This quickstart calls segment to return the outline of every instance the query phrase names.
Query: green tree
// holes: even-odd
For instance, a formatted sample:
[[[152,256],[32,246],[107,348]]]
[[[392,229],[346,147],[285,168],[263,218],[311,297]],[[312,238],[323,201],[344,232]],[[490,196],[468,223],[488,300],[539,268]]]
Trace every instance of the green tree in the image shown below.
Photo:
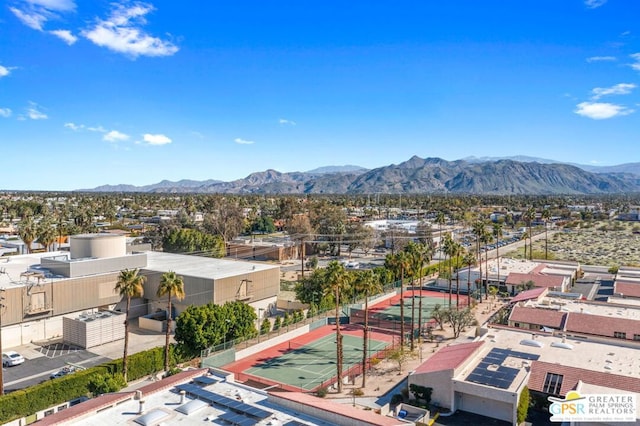
[[[529,245],[529,252],[530,260],[532,260],[532,239],[533,235],[532,230],[532,223],[535,219],[536,215],[536,211],[534,207],[530,205],[527,209],[523,215],[523,219],[527,224],[528,229]],[[526,247],[526,240],[525,245]]]
[[[551,213],[549,209],[545,208],[542,212],[542,216],[541,216],[544,222],[545,240],[545,260],[549,259],[548,258],[548,222],[550,221],[551,217]]]
[[[179,276],[173,271],[169,271],[162,274],[159,286],[157,292],[157,297],[162,297],[167,296],[167,324],[166,331],[165,354],[165,371],[169,371],[169,346],[172,321],[172,297],[180,300],[184,299],[185,295],[183,278]]]
[[[23,242],[24,242],[27,249],[27,254],[32,252],[31,246],[33,242],[37,237],[37,227],[30,215],[21,220],[18,226],[18,233]]]
[[[395,254],[388,254],[385,259],[385,267],[392,270],[394,273],[394,278],[399,279],[400,283],[400,346],[403,350],[405,341],[405,326],[404,303],[404,282],[405,272],[409,270],[410,266],[410,257],[406,252],[402,251]]]
[[[268,334],[271,330],[271,323],[269,319],[268,318],[264,318],[261,324],[260,330],[260,334],[263,335]]]
[[[431,318],[439,325],[440,329],[440,330],[444,330],[444,325],[447,319],[447,312],[440,304],[436,304],[432,310],[431,311]]]
[[[471,306],[471,293],[470,289],[471,279],[471,268],[476,262],[476,258],[472,253],[467,251],[464,255],[462,262],[466,265],[468,269],[467,274],[467,291],[468,295],[467,302],[467,306]]]
[[[424,273],[424,265],[430,261],[432,249],[429,245],[422,243],[416,243],[410,242],[405,249],[409,256],[410,262],[410,268],[412,272],[412,279],[414,283],[412,286],[412,302],[411,331],[412,329],[410,344],[411,351],[414,349],[415,327],[415,281],[417,278],[420,291],[418,313],[418,324],[419,336],[422,336],[422,289],[423,285],[422,281]]]
[[[497,282],[500,283],[500,260],[499,251],[500,243],[500,239],[503,235],[502,224],[499,222],[493,224],[493,237],[495,237],[496,241],[496,250],[497,272]]]
[[[483,277],[481,249],[482,238],[486,233],[486,226],[483,220],[477,220],[472,226],[472,231],[475,237],[476,243],[476,255],[477,261],[479,268],[479,284],[482,285],[483,281]]]
[[[449,310],[452,306],[452,278],[453,274],[452,270],[453,262],[453,258],[457,252],[456,243],[449,232],[445,236],[443,246],[443,251],[445,255],[445,258],[449,258],[447,263],[448,267],[448,278]]]
[[[274,321],[273,328],[273,330],[279,330],[282,326],[282,320],[280,316],[277,316]]]
[[[461,333],[467,326],[472,325],[475,320],[474,316],[469,307],[468,307],[463,310],[457,310],[449,309],[446,313],[446,321],[451,325],[454,339],[459,337]]]
[[[521,424],[525,421],[527,417],[530,404],[530,395],[528,387],[524,386],[519,396],[517,411],[517,424]]]
[[[133,297],[142,297],[144,292],[143,285],[147,277],[139,275],[139,269],[125,269],[119,273],[115,289],[121,296],[126,298],[125,319],[124,323],[125,325],[124,350],[123,357],[123,377],[125,382],[127,382],[128,354],[129,332],[129,315],[131,299]]]
[[[164,251],[172,253],[199,253],[215,257],[223,257],[226,253],[224,242],[220,237],[204,233],[194,229],[173,229],[164,237],[162,242]]]
[[[49,251],[50,248],[56,239],[56,232],[52,220],[48,217],[46,217],[40,221],[37,226],[36,233],[37,237],[37,241],[44,247],[45,251]]]
[[[331,261],[327,266],[327,284],[325,288],[325,293],[333,295],[335,304],[336,338],[336,356],[337,380],[338,392],[342,393],[342,378],[343,356],[343,341],[340,322],[340,298],[342,293],[346,292],[350,285],[350,277],[343,264],[337,261]]]

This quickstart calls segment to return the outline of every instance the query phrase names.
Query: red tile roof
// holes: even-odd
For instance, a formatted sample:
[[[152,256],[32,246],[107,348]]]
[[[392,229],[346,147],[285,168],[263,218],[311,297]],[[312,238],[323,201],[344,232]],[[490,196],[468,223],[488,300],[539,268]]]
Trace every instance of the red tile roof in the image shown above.
[[[623,294],[624,296],[640,298],[640,283],[636,282],[625,282],[615,281],[614,293]]]
[[[479,341],[448,346],[440,348],[436,353],[418,367],[415,371],[415,373],[427,373],[455,369],[476,352],[484,343],[484,341]]]
[[[313,396],[308,394],[296,392],[269,392],[269,398],[280,398],[300,404],[312,407],[324,411],[337,414],[341,416],[353,419],[360,425],[367,426],[405,426],[408,424],[392,417],[385,416],[369,411],[365,411],[350,405],[337,403],[324,399]]]
[[[626,339],[632,340],[634,334],[640,334],[640,321],[634,319],[613,317],[573,312],[568,314],[566,322],[566,331],[592,335],[614,337],[614,332],[622,332],[626,333]]]
[[[519,293],[511,299],[510,303],[515,303],[519,302],[538,298],[542,295],[548,290],[544,287],[535,288],[530,290],[523,291]]]
[[[534,283],[536,287],[555,287],[560,288],[565,280],[565,276],[551,275],[530,274],[516,273],[513,272],[508,275],[506,279],[505,284],[510,285],[520,285],[530,281]]]
[[[558,329],[562,329],[565,318],[567,313],[556,310],[541,308],[523,307],[515,306],[512,311],[509,320],[513,322],[532,324]]]
[[[575,390],[579,380],[589,384],[618,389],[625,391],[640,393],[640,380],[634,377],[611,374],[611,373],[598,372],[586,369],[539,361],[533,361],[531,367],[531,372],[528,384],[529,389],[534,391],[543,392],[544,384],[547,372],[562,375],[563,379],[559,395],[564,396],[569,390]]]

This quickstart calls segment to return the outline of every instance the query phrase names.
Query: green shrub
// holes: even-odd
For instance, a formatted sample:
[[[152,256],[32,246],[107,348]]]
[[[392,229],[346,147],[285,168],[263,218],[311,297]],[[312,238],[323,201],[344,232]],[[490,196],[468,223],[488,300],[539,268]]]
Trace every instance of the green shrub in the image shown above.
[[[530,396],[529,391],[527,386],[524,386],[521,392],[520,397],[518,404],[517,411],[517,423],[520,424],[526,420],[530,403]]]
[[[324,386],[319,388],[316,391],[316,396],[323,398],[328,394],[328,390],[326,386],[325,388]]]
[[[391,405],[396,405],[403,402],[404,400],[404,399],[403,395],[398,393],[399,394],[394,394],[391,399],[390,402]]]

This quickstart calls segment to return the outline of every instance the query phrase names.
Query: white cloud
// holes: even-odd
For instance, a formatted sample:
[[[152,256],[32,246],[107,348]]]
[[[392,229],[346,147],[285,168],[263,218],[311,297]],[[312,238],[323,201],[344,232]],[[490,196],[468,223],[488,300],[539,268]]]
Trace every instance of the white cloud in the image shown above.
[[[50,19],[57,18],[59,12],[66,12],[73,11],[76,6],[74,0],[25,0],[17,7],[11,7],[9,8],[20,21],[24,24],[35,30],[42,31],[45,23]]]
[[[80,124],[80,125],[70,122],[64,124],[64,127],[68,128],[72,130],[77,131],[84,128],[84,125]]]
[[[0,78],[3,77],[7,76],[9,75],[11,71],[10,68],[5,67],[1,65],[0,66]]]
[[[599,7],[603,5],[608,1],[606,0],[584,0],[584,4],[588,7],[586,8],[594,9]]]
[[[123,53],[134,58],[141,56],[169,56],[174,54],[178,51],[178,47],[169,41],[154,37],[145,32],[140,28],[146,23],[145,16],[154,9],[152,5],[144,3],[136,3],[129,7],[122,4],[116,4],[109,18],[105,20],[99,19],[93,27],[80,33],[85,37],[97,45],[119,53]]]
[[[12,110],[8,108],[0,108],[0,117],[2,117],[6,118],[11,116],[12,112]]]
[[[575,113],[589,118],[597,120],[613,118],[613,117],[618,116],[629,115],[635,111],[624,106],[609,103],[591,102],[583,102],[578,104],[576,110],[574,110]]]
[[[593,96],[592,97],[593,100],[597,100],[603,96],[614,95],[625,95],[631,93],[631,91],[637,87],[637,84],[626,83],[622,83],[606,88],[594,88],[592,91]]]
[[[30,105],[27,109],[27,117],[33,120],[38,120],[47,119],[48,117],[44,112],[40,111],[40,107],[35,103],[30,101]]]
[[[629,65],[635,70],[640,71],[640,53],[634,53],[636,54],[631,54],[630,56],[634,61],[635,62]]]
[[[100,126],[96,126],[98,127],[87,127],[87,130],[95,132],[106,133],[107,131],[104,127]]]
[[[143,137],[143,142],[147,143],[149,145],[163,145],[168,144],[172,142],[172,140],[166,136],[162,134],[144,134]]]
[[[234,142],[238,144],[249,145],[254,144],[254,141],[246,140],[240,138],[236,138],[235,140],[234,138]]]
[[[614,56],[594,56],[586,59],[588,63],[595,62],[610,62],[615,61],[618,59]]]
[[[44,23],[47,21],[48,17],[44,13],[38,12],[31,10],[21,10],[14,7],[8,8],[13,12],[16,17],[25,25],[35,30],[42,31]]]
[[[112,130],[107,133],[103,136],[103,140],[109,142],[114,142],[125,141],[129,139],[129,135],[127,135],[116,130]]]
[[[295,126],[297,123],[295,121],[281,118],[279,120],[279,124],[284,125],[288,125]]]
[[[78,38],[72,34],[69,30],[54,30],[52,31],[48,31],[52,34],[58,37],[64,41],[69,45],[73,45],[77,40]]]

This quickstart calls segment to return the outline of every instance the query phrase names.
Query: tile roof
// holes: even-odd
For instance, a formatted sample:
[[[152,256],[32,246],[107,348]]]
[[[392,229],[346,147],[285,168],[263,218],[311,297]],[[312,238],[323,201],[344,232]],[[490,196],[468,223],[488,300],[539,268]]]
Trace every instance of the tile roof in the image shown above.
[[[592,335],[614,337],[614,332],[625,332],[627,339],[633,339],[633,334],[640,334],[640,321],[628,318],[621,318],[597,315],[586,313],[572,312],[568,314],[566,321],[566,332],[574,332]]]
[[[640,298],[640,283],[636,282],[622,282],[616,280],[614,287],[614,293],[622,294],[629,297],[636,297]]]
[[[414,373],[427,373],[455,369],[476,352],[484,343],[484,341],[480,341],[474,342],[453,345],[440,348],[438,351],[416,369]]]
[[[581,368],[566,366],[554,363],[539,361],[533,361],[531,367],[531,372],[528,384],[529,389],[534,391],[543,392],[543,388],[547,372],[557,374],[564,376],[559,395],[564,396],[569,390],[575,390],[579,381],[590,384],[632,392],[640,393],[640,380],[634,377],[625,376],[602,372],[599,372]]]
[[[506,279],[505,284],[510,285],[519,285],[530,281],[534,282],[536,287],[561,287],[565,280],[565,276],[553,275],[528,274],[518,273],[513,273],[513,272],[508,275]]]
[[[550,309],[514,306],[509,319],[511,321],[532,324],[558,329],[562,329],[565,318],[568,313],[557,310]]]
[[[519,302],[538,298],[548,290],[544,287],[535,288],[530,290],[523,291],[519,293],[509,301],[512,303],[516,303]]]

